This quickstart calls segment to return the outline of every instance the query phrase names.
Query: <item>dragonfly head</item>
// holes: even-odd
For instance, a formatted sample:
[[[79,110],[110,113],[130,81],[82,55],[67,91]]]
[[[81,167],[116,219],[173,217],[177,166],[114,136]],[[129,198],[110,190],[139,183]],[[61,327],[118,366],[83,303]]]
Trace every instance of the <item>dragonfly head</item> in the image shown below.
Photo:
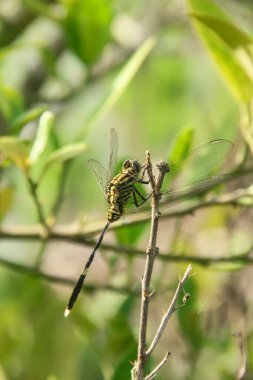
[[[135,173],[138,174],[141,170],[141,166],[139,162],[135,159],[133,160],[129,160],[129,159],[125,161],[123,165],[123,168],[126,169],[132,168]]]

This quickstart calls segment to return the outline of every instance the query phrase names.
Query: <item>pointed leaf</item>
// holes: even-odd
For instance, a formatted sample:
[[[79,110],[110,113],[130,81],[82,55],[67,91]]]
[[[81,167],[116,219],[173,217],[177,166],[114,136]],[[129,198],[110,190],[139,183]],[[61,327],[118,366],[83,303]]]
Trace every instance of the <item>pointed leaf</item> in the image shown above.
[[[2,186],[0,188],[0,221],[5,216],[11,205],[13,197],[13,192],[11,188],[10,187]]]
[[[154,47],[156,43],[155,38],[151,37],[146,40],[143,43],[138,49],[130,58],[116,77],[112,85],[111,90],[106,98],[102,100],[101,104],[100,104],[91,117],[87,124],[86,129],[91,128],[99,123],[114,106],[120,98],[142,65],[145,60],[149,55]],[[79,137],[82,138],[82,136]]]
[[[147,225],[146,223],[140,223],[142,224],[137,224],[134,226],[120,226],[122,227],[116,229],[115,231],[115,235],[119,244],[131,247],[135,245],[142,236],[142,235],[146,229]]]
[[[189,153],[192,147],[193,140],[194,134],[194,130],[191,126],[187,126],[180,130],[180,131],[172,145],[172,147],[169,151],[169,155],[168,159],[172,160],[173,161],[178,162]]]
[[[58,163],[62,163],[69,160],[74,158],[81,153],[86,149],[86,144],[82,143],[76,143],[78,144],[73,144],[65,146],[53,152],[47,159],[44,165],[41,173],[39,182],[45,174],[48,169],[49,169],[51,165]]]
[[[5,136],[0,138],[0,165],[5,160],[9,160],[14,163],[22,169],[25,170],[27,169],[29,165],[28,154],[28,148],[27,144],[23,141],[20,140],[13,136]]]
[[[197,281],[193,277],[189,277],[187,281],[185,288],[185,292],[190,294],[190,299],[185,306],[178,309],[176,314],[178,319],[179,324],[186,343],[188,343],[191,347],[191,355],[195,356],[194,355],[200,351],[205,343],[204,335],[201,329],[200,324],[196,322],[196,316],[199,312],[199,308],[197,303],[199,290]]]
[[[203,1],[197,0],[188,0],[189,5],[192,15],[195,20],[195,26],[207,49],[216,64],[218,69],[234,95],[240,102],[249,103],[253,96],[253,70],[252,55],[250,51],[252,47],[252,38],[233,24],[220,8],[216,4],[210,0]]]
[[[10,121],[16,117],[21,113],[23,112],[23,98],[20,92],[6,84],[0,80],[0,110],[4,116],[6,120]]]
[[[36,163],[38,161],[46,146],[49,138],[50,132],[53,126],[54,122],[54,117],[53,113],[49,111],[45,111],[42,115],[40,119],[36,137],[30,152],[29,158],[32,165]]]
[[[66,11],[66,15],[63,26],[71,48],[85,63],[93,63],[101,53],[110,36],[110,25],[113,14],[113,8],[110,0],[92,0],[88,1],[77,0],[65,2]]]
[[[199,13],[194,13],[194,12],[190,14],[197,20],[201,22],[205,25],[221,38],[227,45],[233,49],[241,47],[247,47],[253,43],[253,38],[249,35],[234,25],[228,20],[219,19],[211,15]]]
[[[13,132],[18,133],[22,128],[24,126],[32,121],[36,119],[45,111],[46,111],[47,107],[46,105],[41,105],[43,106],[36,107],[29,110],[20,114],[20,115],[13,119],[10,126],[13,131]]]

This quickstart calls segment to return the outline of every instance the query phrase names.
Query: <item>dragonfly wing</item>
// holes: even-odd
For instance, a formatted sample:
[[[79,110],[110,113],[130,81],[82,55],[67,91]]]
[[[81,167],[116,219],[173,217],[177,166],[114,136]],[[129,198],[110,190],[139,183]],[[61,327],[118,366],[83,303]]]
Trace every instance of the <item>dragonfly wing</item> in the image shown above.
[[[117,161],[118,155],[118,136],[116,131],[112,127],[111,132],[111,136],[110,145],[111,143],[110,150],[110,155],[107,172],[107,184],[113,177]]]
[[[176,204],[180,201],[206,192],[210,190],[216,186],[227,181],[233,175],[227,174],[222,175],[214,176],[191,185],[180,188],[180,189],[176,188],[166,192],[162,194],[160,204],[162,209],[168,208]]]
[[[164,180],[162,188],[162,197],[160,203],[162,209],[168,208],[176,204],[181,200],[203,193],[209,190],[213,187],[226,180],[230,174],[212,175],[218,168],[233,149],[233,143],[227,140],[220,139],[218,140],[211,141],[193,150],[179,161],[177,162],[169,162],[170,172],[166,174]],[[150,204],[151,196],[149,199],[147,194],[150,194],[151,190],[149,185],[143,186],[147,199],[139,208],[135,206],[132,197],[129,200],[125,206],[126,214],[146,213],[150,209]],[[153,173],[157,179],[157,177],[159,170],[153,167]]]
[[[176,187],[191,185],[198,181],[202,181],[214,175],[217,171],[225,159],[233,149],[233,143],[227,140],[221,139],[211,141],[193,150],[179,161],[177,162],[169,162],[170,171],[164,182],[162,190],[164,191],[169,190],[171,186]]]
[[[169,169],[170,169],[169,173],[165,176],[162,188],[163,192],[169,191],[172,188],[179,188],[194,184],[199,181],[202,181],[216,175],[219,170],[221,165],[226,157],[232,152],[234,145],[228,140],[220,139],[218,140],[214,140],[202,145],[191,151],[179,161],[168,161]],[[157,178],[160,170],[153,164],[153,175]],[[146,182],[149,178],[146,172],[143,177]]]
[[[106,196],[107,182],[107,171],[104,167],[99,161],[92,159],[91,158],[88,162],[89,166],[97,180],[105,196]]]
[[[161,199],[159,205],[160,210],[164,211],[174,206],[180,202],[201,194],[203,194],[212,189],[216,186],[227,181],[230,178],[232,178],[232,174],[225,174],[216,176],[200,181],[199,181],[194,184],[180,188],[176,188],[161,194]],[[136,207],[132,198],[128,201],[124,208],[127,219],[129,217],[131,220],[150,214],[151,205],[150,205],[152,197],[150,193],[146,196],[147,200],[139,207]]]

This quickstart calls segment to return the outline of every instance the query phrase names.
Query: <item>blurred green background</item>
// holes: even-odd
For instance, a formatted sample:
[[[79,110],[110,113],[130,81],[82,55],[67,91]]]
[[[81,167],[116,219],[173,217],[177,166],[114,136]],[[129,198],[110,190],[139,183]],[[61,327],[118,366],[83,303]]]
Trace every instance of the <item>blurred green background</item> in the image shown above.
[[[134,252],[135,248],[145,252],[148,241],[149,223],[135,224],[108,232],[104,242],[111,245],[113,249],[101,250],[88,276],[87,287],[67,321],[63,315],[73,285],[92,246],[72,241],[69,234],[79,232],[94,238],[106,219],[106,205],[102,193],[87,164],[88,158],[95,158],[106,165],[109,157],[110,128],[115,128],[119,137],[119,158],[134,157],[143,162],[148,148],[154,160],[168,159],[170,150],[178,157],[183,151],[222,137],[235,143],[234,155],[224,163],[223,172],[236,170],[235,180],[211,194],[237,194],[238,189],[250,190],[252,170],[242,175],[250,165],[253,148],[252,100],[253,96],[253,57],[252,42],[253,8],[250,1],[152,0],[145,1],[75,0],[1,0],[0,5],[0,237],[0,380],[31,380],[124,380],[130,378],[131,364],[136,358],[140,307],[140,281],[145,261]],[[184,289],[192,295],[190,301],[175,313],[146,369],[147,373],[159,363],[167,350],[173,353],[156,379],[234,379],[240,366],[240,353],[233,332],[242,331],[248,360],[248,380],[253,372],[252,271],[248,258],[252,245],[252,197],[246,196],[223,207],[211,207],[183,217],[161,219],[158,244],[162,253],[170,254],[171,260],[156,263],[152,285],[157,291],[152,299],[148,327],[148,343],[151,341],[188,261],[187,256],[193,256],[193,273]],[[37,223],[67,232],[65,239],[49,239]],[[197,262],[202,258],[225,257],[225,263]],[[177,263],[173,258],[185,258],[185,262]],[[42,214],[38,215],[37,199]]]

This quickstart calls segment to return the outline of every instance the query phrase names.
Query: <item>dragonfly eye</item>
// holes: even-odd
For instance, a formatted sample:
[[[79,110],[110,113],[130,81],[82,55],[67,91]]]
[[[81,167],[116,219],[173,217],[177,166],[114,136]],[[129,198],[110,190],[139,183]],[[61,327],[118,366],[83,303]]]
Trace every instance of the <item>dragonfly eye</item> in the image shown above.
[[[141,168],[141,164],[136,160],[133,160],[132,162],[132,166],[133,166],[137,174],[138,173],[140,172],[142,167]]]
[[[129,169],[128,168],[132,167],[132,161],[128,159],[128,160],[125,161],[123,165],[124,170],[125,169]]]
[[[140,163],[136,160],[135,159],[133,160],[129,160],[129,159],[125,161],[123,165],[123,168],[126,169],[132,168],[136,173],[139,173],[141,171],[141,167]]]

